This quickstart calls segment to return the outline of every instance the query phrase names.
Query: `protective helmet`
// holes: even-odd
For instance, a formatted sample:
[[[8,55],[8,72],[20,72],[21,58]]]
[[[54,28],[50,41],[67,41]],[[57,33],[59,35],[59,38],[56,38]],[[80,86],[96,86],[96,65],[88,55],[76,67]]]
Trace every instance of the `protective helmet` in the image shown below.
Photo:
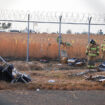
[[[92,38],[90,41],[91,44],[95,44],[96,43]]]

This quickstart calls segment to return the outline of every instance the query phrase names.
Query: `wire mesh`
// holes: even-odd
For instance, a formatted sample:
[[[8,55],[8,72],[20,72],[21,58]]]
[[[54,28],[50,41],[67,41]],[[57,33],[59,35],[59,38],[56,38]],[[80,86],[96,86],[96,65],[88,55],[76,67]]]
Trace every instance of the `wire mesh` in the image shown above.
[[[90,22],[95,23],[101,23],[99,24],[103,23],[101,24],[105,23],[105,14],[99,13],[101,14],[97,13],[93,13],[89,14],[83,13],[79,14],[81,13],[66,12],[58,12],[54,11],[50,12],[40,11],[32,11],[34,12],[29,11],[25,11],[21,10],[22,11],[14,10],[8,10],[4,9],[6,10],[0,10],[0,20],[20,20],[27,21],[27,17],[29,13],[30,15],[30,20],[33,21],[38,21],[47,22],[45,21],[52,22],[59,22],[59,16],[63,15],[62,16],[62,22],[68,22],[83,23],[87,23],[88,21],[88,17],[92,17],[92,21]]]

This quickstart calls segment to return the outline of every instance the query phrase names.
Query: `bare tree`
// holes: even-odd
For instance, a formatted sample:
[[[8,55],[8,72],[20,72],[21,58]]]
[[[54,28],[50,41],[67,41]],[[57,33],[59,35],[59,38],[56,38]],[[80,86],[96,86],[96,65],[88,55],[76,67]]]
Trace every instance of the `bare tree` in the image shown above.
[[[0,23],[1,24],[0,29],[6,29],[10,28],[12,24],[10,23]]]
[[[70,34],[72,33],[70,29],[68,30],[67,31],[67,32],[65,33]]]

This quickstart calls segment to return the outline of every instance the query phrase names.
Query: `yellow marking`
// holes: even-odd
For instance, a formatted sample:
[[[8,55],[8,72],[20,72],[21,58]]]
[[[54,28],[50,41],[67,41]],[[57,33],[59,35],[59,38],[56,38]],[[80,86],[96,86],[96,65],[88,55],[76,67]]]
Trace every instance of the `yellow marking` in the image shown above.
[[[74,43],[74,40],[72,40],[72,43]]]
[[[15,42],[17,46],[17,39],[15,39]]]

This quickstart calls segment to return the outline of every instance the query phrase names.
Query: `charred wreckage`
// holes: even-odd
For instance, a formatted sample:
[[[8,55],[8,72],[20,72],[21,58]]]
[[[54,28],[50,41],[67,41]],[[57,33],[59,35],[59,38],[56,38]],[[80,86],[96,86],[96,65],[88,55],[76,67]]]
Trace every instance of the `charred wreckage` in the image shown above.
[[[23,74],[17,71],[13,64],[8,64],[0,55],[0,59],[3,63],[4,64],[0,65],[0,81],[4,81],[12,83],[18,83],[16,82],[26,83],[31,82],[31,79],[29,75]]]

